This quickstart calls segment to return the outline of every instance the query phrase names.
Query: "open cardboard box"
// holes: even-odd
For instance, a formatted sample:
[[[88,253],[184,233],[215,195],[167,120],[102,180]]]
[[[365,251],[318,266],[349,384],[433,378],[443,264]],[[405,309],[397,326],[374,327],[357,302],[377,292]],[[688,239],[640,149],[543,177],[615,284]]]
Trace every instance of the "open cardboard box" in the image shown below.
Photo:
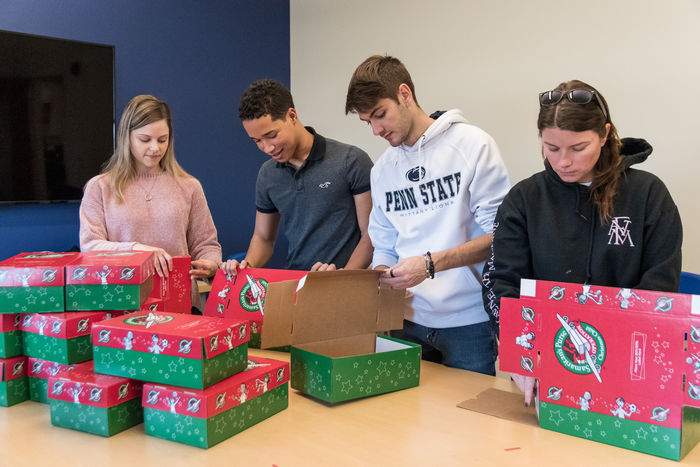
[[[214,278],[203,315],[207,316],[251,321],[251,337],[249,343],[249,348],[260,348],[260,331],[263,325],[264,307],[269,283],[287,280],[299,279],[306,275],[308,271],[251,268],[245,268],[238,271],[237,275],[227,275],[223,270],[219,270]]]
[[[541,427],[575,436],[675,460],[681,459],[700,439],[700,296],[555,282],[522,280],[520,299],[503,298],[501,302],[500,370],[539,378],[539,422]]]
[[[402,328],[405,311],[410,304],[403,290],[393,290],[379,284],[379,271],[363,270],[311,272],[301,279],[270,283],[265,301],[265,323],[261,335],[261,348],[267,348],[291,345],[291,387],[316,398],[333,403],[414,387],[419,384],[421,345],[377,334],[388,330]]]

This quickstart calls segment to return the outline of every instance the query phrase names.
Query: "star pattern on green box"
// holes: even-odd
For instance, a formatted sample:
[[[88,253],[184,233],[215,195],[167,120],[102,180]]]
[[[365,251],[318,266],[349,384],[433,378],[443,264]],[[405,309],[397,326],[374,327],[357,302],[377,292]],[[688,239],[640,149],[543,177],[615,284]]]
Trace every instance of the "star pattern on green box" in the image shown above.
[[[293,347],[291,362],[291,386],[307,394],[329,402],[336,402],[385,393],[418,385],[419,377],[419,366],[411,361],[418,359],[420,354],[417,348],[342,358],[330,358]]]
[[[7,358],[22,355],[22,330],[14,330],[0,333],[0,358]]]
[[[0,313],[18,313],[16,312],[29,313],[64,312],[64,287],[0,287]]]
[[[147,407],[143,408],[146,434],[182,443],[204,448],[210,447],[238,433],[287,408],[288,404],[288,385],[285,384],[207,419],[162,411]]]
[[[25,355],[33,357],[69,365],[86,361],[92,359],[92,347],[90,344],[90,335],[80,336],[68,339],[63,339],[51,336],[35,334],[37,333],[23,332],[23,351]]]
[[[582,438],[600,442],[659,456],[677,460],[681,437],[681,430],[628,419],[623,419],[613,416],[587,411],[546,402],[540,402],[540,426],[546,428]]]
[[[142,285],[138,284],[118,285],[86,284],[84,285],[68,284],[66,287],[66,310],[75,311],[116,310],[130,310],[139,309],[140,303],[141,289]]]
[[[47,379],[36,377],[28,376],[29,390],[30,400],[37,402],[44,403],[48,403],[47,394]]]
[[[0,406],[8,407],[27,400],[29,399],[29,394],[28,381],[26,376],[18,378],[5,382],[0,382]]]
[[[94,345],[95,372],[138,379],[151,382],[169,384],[191,388],[199,388],[208,387],[236,373],[244,370],[247,365],[247,346],[243,344],[210,359],[202,360],[171,356],[163,354],[148,354],[141,352]]]
[[[143,422],[143,414],[141,406],[141,398],[134,398],[112,407],[105,408],[95,407],[54,399],[49,400],[52,425],[105,436],[110,436]]]

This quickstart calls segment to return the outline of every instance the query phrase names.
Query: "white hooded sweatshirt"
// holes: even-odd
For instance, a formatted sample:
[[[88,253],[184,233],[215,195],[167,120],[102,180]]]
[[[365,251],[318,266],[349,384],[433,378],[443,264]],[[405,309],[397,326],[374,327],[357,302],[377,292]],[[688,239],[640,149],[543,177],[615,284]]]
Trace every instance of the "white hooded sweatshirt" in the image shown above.
[[[508,175],[494,140],[482,130],[468,123],[460,110],[454,109],[443,113],[412,146],[389,147],[371,170],[371,188],[373,205],[368,230],[374,249],[373,266],[393,266],[401,259],[449,249],[491,232],[497,210],[510,187]],[[413,311],[404,318],[421,325],[434,328],[456,327],[484,322],[489,320],[483,306],[480,284],[483,262],[436,273],[434,279],[428,279],[410,289],[414,295]]]

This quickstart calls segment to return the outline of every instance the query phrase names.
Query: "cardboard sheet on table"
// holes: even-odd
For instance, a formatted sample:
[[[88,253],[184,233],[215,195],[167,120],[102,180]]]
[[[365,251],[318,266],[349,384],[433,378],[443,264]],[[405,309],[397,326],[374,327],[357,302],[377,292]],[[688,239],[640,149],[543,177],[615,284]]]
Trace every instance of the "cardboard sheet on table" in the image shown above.
[[[500,390],[492,388],[488,388],[477,395],[476,398],[468,399],[458,404],[458,407],[516,422],[522,423],[533,426],[538,426],[538,422],[533,401],[530,407],[525,407],[523,394]]]

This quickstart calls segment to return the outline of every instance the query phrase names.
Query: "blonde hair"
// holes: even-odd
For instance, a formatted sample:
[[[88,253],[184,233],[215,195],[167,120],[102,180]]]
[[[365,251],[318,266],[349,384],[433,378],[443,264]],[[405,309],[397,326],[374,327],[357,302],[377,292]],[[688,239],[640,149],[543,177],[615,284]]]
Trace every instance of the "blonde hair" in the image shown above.
[[[109,181],[111,192],[117,202],[121,204],[124,200],[123,191],[130,184],[135,181],[138,175],[136,164],[130,150],[130,135],[132,131],[160,120],[166,120],[169,132],[168,147],[159,163],[161,170],[175,178],[191,176],[176,162],[174,151],[174,138],[171,113],[167,103],[151,95],[139,95],[132,98],[122,113],[117,132],[117,142],[115,151],[107,162],[101,173],[109,175]]]

